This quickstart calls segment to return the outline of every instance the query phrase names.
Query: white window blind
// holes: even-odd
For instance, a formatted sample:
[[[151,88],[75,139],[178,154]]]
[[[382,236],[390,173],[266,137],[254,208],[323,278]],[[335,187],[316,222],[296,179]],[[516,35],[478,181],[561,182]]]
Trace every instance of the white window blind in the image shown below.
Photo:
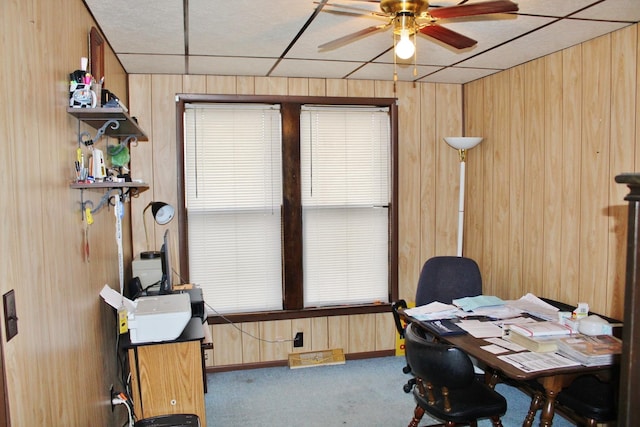
[[[282,201],[281,130],[280,112],[277,105],[217,104],[190,104],[185,107],[185,202],[187,212],[190,280],[202,287],[205,300],[218,312],[223,313],[282,309],[281,209]]]
[[[378,301],[389,302],[389,278],[388,273],[389,251],[390,143],[390,120],[388,108],[324,106],[303,108],[301,120],[301,169],[303,222],[304,307],[365,303]]]

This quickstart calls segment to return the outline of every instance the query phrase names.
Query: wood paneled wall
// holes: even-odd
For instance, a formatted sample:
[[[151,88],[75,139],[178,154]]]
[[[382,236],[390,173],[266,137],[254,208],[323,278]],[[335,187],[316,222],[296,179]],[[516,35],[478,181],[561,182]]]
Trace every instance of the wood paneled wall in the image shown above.
[[[415,296],[415,285],[424,259],[437,254],[456,254],[458,154],[443,142],[442,137],[461,134],[462,89],[460,85],[399,83],[394,87],[394,82],[284,78],[261,78],[233,76],[132,75],[129,80],[131,105],[142,127],[148,131],[151,144],[141,144],[132,150],[132,167],[137,177],[151,183],[152,189],[133,202],[133,210],[139,212],[153,199],[177,204],[177,189],[175,155],[175,93],[308,95],[321,96],[397,97],[399,102],[400,250],[400,296],[409,300]],[[208,365],[227,365],[284,360],[294,350],[291,343],[269,343],[255,338],[271,341],[292,338],[297,331],[305,334],[305,346],[294,351],[306,351],[340,347],[347,353],[355,353],[393,349],[395,345],[394,327],[390,313],[263,322],[258,324],[224,325],[211,326],[215,348],[208,356]],[[145,250],[145,238],[141,214],[132,216],[134,253]],[[155,226],[152,247],[159,247],[163,229]],[[177,220],[169,225],[172,235],[178,235]],[[216,301],[208,301],[214,308]],[[241,334],[239,328],[248,333]]]
[[[69,189],[77,145],[78,122],[66,112],[68,101],[68,73],[80,67],[80,57],[88,55],[88,34],[93,22],[81,0],[37,1],[3,0],[0,9],[0,26],[2,30],[0,77],[2,104],[0,108],[0,156],[3,160],[0,211],[1,224],[0,259],[0,294],[15,288],[19,334],[7,343],[3,322],[1,326],[12,427],[57,426],[121,425],[124,408],[112,412],[109,400],[109,386],[115,384],[115,324],[113,311],[99,298],[98,293],[105,283],[118,287],[118,271],[114,214],[109,208],[94,215],[95,222],[90,229],[91,261],[84,262],[81,251],[82,229],[80,210],[80,191]],[[105,54],[106,87],[126,100],[127,80],[123,69],[107,46]],[[125,233],[125,255],[130,260],[131,248],[130,234]],[[102,193],[85,191],[85,198],[96,201]],[[125,222],[125,231],[131,227],[128,217]]]
[[[640,134],[640,48],[638,26],[634,25],[464,86],[465,130],[467,135],[480,135],[485,137],[482,143],[468,153],[465,254],[478,260],[482,271],[485,291],[506,298],[517,298],[528,292],[573,304],[588,302],[592,310],[618,318],[623,318],[624,283],[627,207],[623,199],[628,192],[626,187],[614,183],[614,176],[624,172],[638,172]]]
[[[613,177],[620,172],[638,171],[640,124],[640,78],[638,29],[636,25],[467,85],[412,84],[365,81],[204,76],[130,75],[130,110],[151,138],[132,149],[134,177],[148,180],[153,187],[127,206],[125,233],[125,263],[146,247],[141,212],[150,200],[176,201],[175,142],[175,93],[281,94],[343,96],[398,96],[400,112],[400,296],[411,300],[423,260],[434,255],[455,254],[458,178],[458,154],[442,141],[442,136],[462,134],[463,116],[466,133],[484,136],[486,140],[468,153],[465,254],[479,260],[487,292],[514,299],[528,291],[570,302],[587,301],[598,311],[621,318],[626,226],[625,187],[614,184]],[[109,385],[115,384],[114,315],[97,295],[105,282],[117,288],[118,274],[113,211],[98,212],[90,231],[91,262],[81,260],[80,192],[69,189],[76,142],[77,121],[66,113],[67,74],[78,67],[80,57],[88,54],[87,37],[92,21],[81,0],[39,1],[3,0],[0,18],[4,39],[0,45],[3,104],[0,108],[0,154],[4,160],[1,210],[0,293],[15,289],[20,334],[7,343],[1,326],[11,419],[13,427],[51,425],[121,425],[122,413],[112,413],[108,398]],[[393,348],[393,328],[389,315],[344,316],[239,325],[252,334],[268,338],[305,331],[305,350],[342,347],[351,352]],[[217,345],[209,364],[248,363],[282,358],[289,349],[282,345],[267,347],[228,326],[218,326],[214,333],[226,345]],[[127,82],[124,71],[107,46],[105,61],[106,87],[127,100]],[[151,245],[158,248],[161,232],[156,232]],[[86,197],[97,201],[100,193],[86,192]]]

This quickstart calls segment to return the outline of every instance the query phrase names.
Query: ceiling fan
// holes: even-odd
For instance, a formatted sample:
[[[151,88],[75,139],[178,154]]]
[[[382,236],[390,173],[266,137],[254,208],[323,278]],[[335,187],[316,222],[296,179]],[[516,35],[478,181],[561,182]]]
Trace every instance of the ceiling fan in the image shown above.
[[[331,9],[321,9],[327,12],[355,16],[372,16],[388,20],[385,24],[369,27],[318,46],[319,51],[334,49],[363,36],[392,27],[395,41],[397,35],[400,39],[395,46],[396,55],[400,58],[407,59],[413,56],[415,52],[415,44],[408,38],[419,33],[431,37],[457,49],[464,49],[474,46],[477,41],[459,33],[439,25],[438,20],[518,11],[518,5],[510,0],[492,0],[465,4],[468,0],[463,0],[456,5],[441,7],[430,5],[428,0],[356,0],[362,2],[379,3],[381,12],[373,11],[359,7],[321,2],[314,2],[323,6],[329,6]]]

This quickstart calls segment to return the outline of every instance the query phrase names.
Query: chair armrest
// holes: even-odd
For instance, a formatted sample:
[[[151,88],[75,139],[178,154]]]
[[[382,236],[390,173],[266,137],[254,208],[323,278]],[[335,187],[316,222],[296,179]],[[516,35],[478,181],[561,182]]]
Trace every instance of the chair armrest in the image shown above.
[[[401,338],[404,338],[404,327],[401,320],[399,310],[407,308],[407,304],[405,300],[402,299],[392,303],[391,307],[396,328]]]

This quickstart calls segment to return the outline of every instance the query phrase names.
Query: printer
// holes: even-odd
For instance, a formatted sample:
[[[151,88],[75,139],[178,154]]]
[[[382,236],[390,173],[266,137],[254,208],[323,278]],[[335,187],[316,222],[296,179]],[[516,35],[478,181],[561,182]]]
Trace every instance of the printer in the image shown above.
[[[185,328],[192,316],[190,295],[185,293],[170,294],[141,297],[133,301],[136,305],[135,309],[128,312],[128,324],[131,343],[156,342],[174,340],[178,338]]]

